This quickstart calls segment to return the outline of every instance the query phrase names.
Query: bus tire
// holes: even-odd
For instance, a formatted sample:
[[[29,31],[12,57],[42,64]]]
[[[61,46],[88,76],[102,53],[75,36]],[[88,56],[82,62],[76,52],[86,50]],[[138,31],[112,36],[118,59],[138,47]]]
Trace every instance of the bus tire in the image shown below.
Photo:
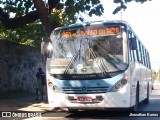
[[[144,99],[143,103],[146,104],[150,103],[149,102],[149,82],[147,85],[147,97],[148,98]]]
[[[136,94],[135,105],[130,108],[130,111],[133,112],[137,111],[138,110],[139,100],[139,83],[137,83],[136,92]]]

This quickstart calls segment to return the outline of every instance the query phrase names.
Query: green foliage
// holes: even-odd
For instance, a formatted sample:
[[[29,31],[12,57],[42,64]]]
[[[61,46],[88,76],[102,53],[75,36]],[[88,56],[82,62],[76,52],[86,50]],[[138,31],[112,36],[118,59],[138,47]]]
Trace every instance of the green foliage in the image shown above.
[[[41,25],[43,24],[35,23],[31,23],[33,24],[29,24],[25,26],[12,30],[9,30],[5,28],[1,23],[0,26],[0,38],[2,39],[6,39],[13,42],[17,42],[21,44],[25,44],[28,45],[33,46],[39,50],[40,50],[40,45],[42,38],[43,36],[44,38],[45,31],[43,26]]]
[[[66,24],[75,23],[78,18],[76,15],[78,13],[83,12],[87,12],[91,17],[94,14],[99,16],[103,14],[104,10],[102,4],[100,4],[100,0],[66,0],[65,2],[62,0],[61,0],[57,7],[55,8],[58,10],[63,10],[64,18],[66,18],[65,21]],[[32,0],[0,0],[0,4],[3,4],[4,6],[4,10],[10,13],[14,13],[16,18],[27,14],[29,11],[34,10],[35,10],[35,8],[33,4]]]
[[[0,25],[0,39],[5,39],[13,42],[17,42],[21,44],[25,44],[28,45],[33,46],[39,50],[40,50],[40,45],[42,38],[43,36],[44,38],[45,31],[43,25],[37,22],[29,24],[28,24],[22,27],[15,29],[9,29],[5,28],[1,22]],[[16,18],[23,16],[30,12],[31,10],[35,10],[34,6],[33,5],[32,0],[0,0],[0,4],[3,4],[3,10],[7,12],[7,13],[11,13],[10,16]]]
[[[0,4],[3,4],[4,6],[4,10],[10,13],[15,13],[15,17],[19,17],[24,15],[28,13],[30,10],[35,10],[32,0],[0,0]]]
[[[127,7],[126,4],[132,1],[139,2],[142,4],[145,2],[150,1],[152,0],[113,0],[114,3],[119,4],[120,4],[120,5],[116,7],[116,8],[113,12],[113,14],[117,14],[119,11],[123,9],[124,11]]]
[[[78,16],[81,12],[87,14],[91,16],[94,14],[98,16],[102,15],[104,11],[103,6],[100,1],[101,0],[54,0],[50,0],[50,1],[54,7],[53,8],[54,8],[51,12],[50,16],[49,16],[51,21],[56,20],[60,25],[64,25],[74,23],[78,20],[76,19],[81,19],[83,22],[83,18]],[[9,30],[2,25],[2,23],[0,23],[0,38],[6,39],[20,43],[34,46],[38,48],[40,47],[40,42],[42,38],[45,34],[45,31],[43,25],[42,26],[40,22],[33,22],[35,23],[28,24],[20,28]],[[35,8],[32,0],[0,0],[0,6],[1,4],[4,12],[9,13],[13,13],[11,14],[7,14],[10,15],[12,19],[13,18],[18,18],[28,14],[31,10],[32,11],[37,9]],[[113,0],[114,3],[120,3],[121,5],[117,7],[115,11],[113,13],[115,14],[122,9],[126,9],[126,5],[125,4],[129,2],[134,1],[143,3],[151,0],[124,0],[124,3],[123,0]],[[50,5],[49,7],[52,8]],[[41,0],[44,1],[46,0]]]
[[[152,1],[150,0],[125,0],[126,3],[129,2],[133,1],[143,3],[148,1]]]
[[[157,73],[155,70],[152,70],[152,80],[160,80],[160,69]]]
[[[152,80],[158,79],[157,78],[157,74],[153,69],[152,74]]]
[[[64,10],[65,12],[64,17],[69,19],[66,19],[66,24],[75,23],[76,21],[79,17],[77,16],[76,15],[77,12],[79,14],[80,12],[85,13],[90,15],[88,16],[92,16],[94,14],[98,16],[101,16],[103,14],[104,10],[102,4],[101,5],[100,0],[67,0],[64,5]]]
[[[76,15],[76,13],[78,13],[88,11],[88,12],[91,17],[94,13],[95,14],[100,16],[103,12],[103,8],[99,0],[66,0],[65,2],[62,0],[61,1],[57,7],[51,12],[50,16],[50,20],[57,20],[60,25],[64,25],[72,23],[75,23],[78,18]],[[41,40],[45,33],[44,29],[42,25],[36,23],[28,24],[20,28],[9,30],[6,28],[0,23],[0,38],[7,39],[7,40],[14,41],[20,43],[34,46],[38,48]],[[7,12],[8,13],[13,13],[8,15],[12,16],[10,17],[13,18],[17,18],[25,15],[30,12],[30,11],[35,10],[32,0],[0,0],[0,4],[3,4],[3,10]]]

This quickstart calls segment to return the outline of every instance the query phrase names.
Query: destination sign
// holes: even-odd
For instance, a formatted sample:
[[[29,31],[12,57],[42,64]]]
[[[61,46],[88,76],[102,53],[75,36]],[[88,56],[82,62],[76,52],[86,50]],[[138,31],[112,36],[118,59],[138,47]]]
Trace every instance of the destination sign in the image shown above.
[[[105,27],[101,28],[99,28],[88,30],[80,30],[80,32],[78,27],[77,30],[78,32],[75,31],[75,28],[74,31],[68,30],[67,32],[67,30],[62,32],[61,34],[62,38],[76,37],[89,36],[103,35],[114,34],[120,33],[120,28],[117,26],[113,26],[109,27],[103,28]]]

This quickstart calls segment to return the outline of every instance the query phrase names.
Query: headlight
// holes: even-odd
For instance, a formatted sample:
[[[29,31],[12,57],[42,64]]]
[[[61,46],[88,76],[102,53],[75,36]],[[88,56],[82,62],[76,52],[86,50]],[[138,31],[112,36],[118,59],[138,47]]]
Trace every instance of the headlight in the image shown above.
[[[60,89],[55,85],[51,82],[49,82],[48,85],[54,92],[59,93],[60,91]]]
[[[116,92],[120,90],[123,86],[127,84],[128,78],[126,75],[124,78],[119,81],[114,85],[113,86],[111,90],[111,92]]]

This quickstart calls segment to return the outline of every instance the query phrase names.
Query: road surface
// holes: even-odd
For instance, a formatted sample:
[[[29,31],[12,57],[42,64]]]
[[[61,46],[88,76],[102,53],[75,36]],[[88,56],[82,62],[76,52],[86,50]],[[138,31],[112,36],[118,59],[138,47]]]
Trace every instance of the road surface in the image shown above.
[[[116,112],[100,111],[82,111],[74,113],[68,113],[68,112],[64,110],[60,110],[49,112],[44,113],[41,118],[30,118],[27,120],[50,120],[54,119],[61,120],[72,120],[76,119],[80,120],[85,119],[85,120],[102,119],[107,120],[111,119],[122,120],[122,119],[127,120],[145,120],[143,119],[152,120],[159,120],[160,118],[160,90],[153,90],[151,95],[150,98],[150,103],[148,104],[140,104],[138,110],[138,112],[134,113],[130,113],[126,112],[120,113],[120,111]]]

